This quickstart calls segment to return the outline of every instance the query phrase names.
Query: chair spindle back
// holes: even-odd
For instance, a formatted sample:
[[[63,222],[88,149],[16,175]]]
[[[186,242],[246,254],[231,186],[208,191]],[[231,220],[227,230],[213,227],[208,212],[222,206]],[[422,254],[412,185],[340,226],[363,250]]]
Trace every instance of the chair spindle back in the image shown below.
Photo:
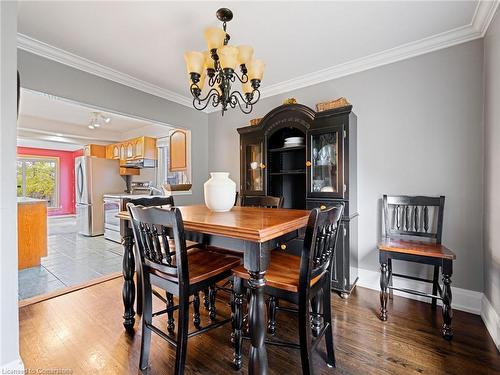
[[[299,283],[299,288],[309,288],[311,279],[321,275],[327,271],[331,271],[332,260],[334,255],[344,207],[342,203],[323,210],[317,208],[311,211],[306,229],[304,240],[304,245],[301,256]]]
[[[183,222],[180,210],[176,208],[166,208],[137,206],[129,202],[127,205],[130,215],[140,264],[143,269],[147,268],[154,269],[171,276],[177,277],[181,280],[189,280],[187,258],[186,245]],[[169,240],[173,238],[176,249],[171,250]]]
[[[436,197],[422,196],[393,196],[383,195],[384,220],[386,237],[400,237],[409,236],[429,238],[436,241],[436,243],[441,243],[443,224],[443,219],[445,196]]]
[[[265,196],[245,196],[241,195],[241,206],[251,207],[274,208],[283,208],[283,197]]]

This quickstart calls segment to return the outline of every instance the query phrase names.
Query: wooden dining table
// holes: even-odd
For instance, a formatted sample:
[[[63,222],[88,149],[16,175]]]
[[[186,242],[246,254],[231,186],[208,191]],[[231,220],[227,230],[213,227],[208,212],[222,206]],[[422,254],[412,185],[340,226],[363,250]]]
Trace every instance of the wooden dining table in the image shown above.
[[[244,266],[249,274],[248,286],[250,291],[250,300],[248,308],[248,319],[250,343],[249,362],[249,374],[267,374],[268,370],[267,352],[265,345],[265,341],[267,322],[263,288],[266,282],[265,275],[269,265],[271,250],[279,248],[284,243],[298,236],[298,230],[306,226],[310,211],[302,210],[249,207],[234,206],[229,212],[212,212],[204,205],[193,205],[191,206],[179,206],[182,216],[187,239],[206,246],[215,246],[243,253]],[[124,284],[122,293],[124,306],[124,325],[127,330],[133,328],[135,321],[134,303],[136,294],[134,281],[135,263],[133,248],[133,234],[130,226],[127,222],[122,233],[124,250],[123,265]],[[120,219],[128,222],[130,218],[127,211],[122,211],[117,215]]]

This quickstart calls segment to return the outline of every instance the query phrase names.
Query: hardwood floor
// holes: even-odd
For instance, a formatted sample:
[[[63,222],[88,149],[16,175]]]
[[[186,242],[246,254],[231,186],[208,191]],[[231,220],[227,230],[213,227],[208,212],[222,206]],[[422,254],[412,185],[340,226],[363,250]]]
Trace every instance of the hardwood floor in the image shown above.
[[[334,333],[337,362],[337,369],[327,368],[324,361],[325,351],[324,342],[320,344],[314,359],[317,374],[500,374],[500,355],[479,316],[455,311],[453,324],[455,333],[453,341],[447,342],[441,338],[440,328],[442,323],[440,307],[433,312],[430,305],[396,296],[389,303],[389,320],[384,323],[378,319],[379,297],[377,292],[357,287],[352,296],[346,301],[333,294]],[[20,308],[20,328],[21,356],[27,369],[70,369],[72,374],[138,374],[140,339],[140,325],[136,322],[136,335],[130,336],[124,330],[122,324],[121,279],[115,279],[49,300]],[[229,342],[230,326],[228,325],[189,340],[186,370],[186,374],[247,374],[248,342],[244,344],[244,365],[241,372],[234,371],[231,365],[232,349]],[[270,374],[300,374],[300,356],[298,351],[275,347],[268,347]],[[175,355],[175,349],[153,334],[150,374],[172,374]],[[277,325],[277,338],[298,339],[295,333],[296,317],[286,312],[278,312]],[[228,300],[218,300],[218,310],[220,318],[229,316]],[[166,316],[162,315],[156,323],[166,326]],[[202,324],[209,322],[205,310],[202,316]]]

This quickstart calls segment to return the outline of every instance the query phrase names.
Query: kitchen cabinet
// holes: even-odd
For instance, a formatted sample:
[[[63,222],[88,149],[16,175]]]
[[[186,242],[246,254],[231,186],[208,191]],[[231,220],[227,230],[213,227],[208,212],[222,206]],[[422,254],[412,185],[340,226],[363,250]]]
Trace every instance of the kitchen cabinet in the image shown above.
[[[132,142],[128,142],[127,144],[126,153],[126,159],[130,159],[134,157],[135,156],[134,154],[135,146]]]
[[[139,139],[135,141],[135,154],[136,158],[141,157],[143,154],[144,142],[140,142],[142,141]]]
[[[119,159],[120,157],[119,144],[111,144],[106,146],[106,158],[111,159]]]
[[[144,136],[105,146],[105,157],[111,159],[129,160],[146,159],[157,160],[156,138],[146,137]]]
[[[178,171],[186,171],[187,167],[187,135],[185,131],[180,130],[176,130],[170,134],[170,144],[169,148],[170,156],[170,161],[169,170],[173,172]]]
[[[356,134],[357,118],[349,106],[321,112],[317,112],[301,104],[279,106],[268,113],[257,125],[238,128],[240,136],[240,195],[260,195],[283,196],[285,208],[303,209],[324,208],[343,202],[345,207],[335,255],[332,273],[332,288],[345,296],[350,293],[357,281],[358,250],[357,231],[358,222],[357,201],[357,167]],[[301,238],[289,244],[290,252],[300,252],[302,248]],[[289,146],[284,142],[291,137],[301,137],[305,142]]]
[[[39,199],[35,199],[22,197],[17,197],[17,209],[18,214],[17,218],[18,224],[18,269],[24,269],[32,267],[39,266],[41,261],[41,257],[47,256],[47,201]]]
[[[120,167],[119,172],[119,173],[121,176],[125,176],[140,175],[140,169],[136,168],[132,168]]]
[[[93,156],[102,158],[106,158],[106,146],[94,144],[90,144],[85,146],[84,145],[83,154],[85,156]]]

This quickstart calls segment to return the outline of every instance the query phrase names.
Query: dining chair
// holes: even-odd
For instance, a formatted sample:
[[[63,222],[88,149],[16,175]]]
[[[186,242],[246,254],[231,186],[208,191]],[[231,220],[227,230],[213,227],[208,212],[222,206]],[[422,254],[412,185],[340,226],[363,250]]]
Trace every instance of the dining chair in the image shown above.
[[[240,259],[207,250],[194,247],[187,251],[184,228],[181,212],[176,208],[143,207],[128,203],[127,205],[130,215],[135,239],[142,282],[142,297],[143,301],[142,330],[140,361],[140,370],[146,370],[148,366],[152,331],[176,347],[175,368],[175,374],[180,375],[184,373],[188,338],[195,336],[232,321],[227,319],[212,323],[202,328],[200,324],[199,307],[200,301],[198,293],[207,287],[225,279],[231,275],[231,269],[240,264]],[[176,309],[178,313],[178,326],[175,338],[153,325],[152,318],[165,313],[172,314]],[[160,288],[174,296],[178,296],[178,305],[171,305],[165,309],[153,313],[152,304],[153,286]],[[194,295],[193,302],[195,312],[192,319],[197,330],[188,333],[190,295]],[[172,237],[175,247],[172,251],[169,241]]]
[[[241,206],[251,207],[274,208],[283,208],[283,196],[278,197],[270,196],[249,196],[241,195]]]
[[[265,275],[266,283],[264,291],[268,295],[282,299],[296,305],[299,309],[283,308],[284,311],[298,313],[299,344],[280,341],[267,340],[265,344],[283,346],[300,350],[303,374],[313,374],[312,352],[325,335],[327,354],[327,364],[335,367],[335,359],[331,315],[331,302],[330,291],[332,258],[335,252],[336,245],[344,203],[339,204],[323,211],[317,208],[311,211],[308,221],[302,251],[300,257],[280,252],[272,252],[268,270]],[[233,363],[237,369],[241,369],[242,359],[242,342],[243,336],[242,332],[243,318],[242,306],[244,293],[248,286],[249,275],[243,266],[238,266],[233,270],[234,280],[234,293],[232,306],[234,353]],[[323,300],[323,326],[317,337],[313,340],[311,332],[311,317],[310,304],[313,298],[320,296]]]
[[[173,196],[156,196],[152,197],[145,197],[141,198],[129,199],[124,201],[125,205],[128,203],[145,207],[160,206],[174,206],[174,200]],[[140,276],[140,270],[138,267],[137,288],[137,311],[138,315],[142,315],[142,279]],[[169,331],[173,331],[175,327],[175,321],[172,313],[172,316],[169,320],[168,327]],[[173,302],[172,296],[167,292],[166,299],[167,309]],[[187,250],[198,245],[196,242],[186,241]],[[170,245],[172,249],[174,245],[172,239],[170,239]],[[138,258],[137,254],[135,254],[135,258]],[[207,301],[208,299],[208,293],[207,295]]]
[[[380,295],[381,308],[379,317],[383,321],[387,321],[387,300],[394,290],[431,299],[431,306],[435,309],[439,298],[443,303],[442,315],[443,319],[442,335],[445,339],[451,340],[453,336],[451,324],[453,315],[451,305],[452,296],[451,281],[453,262],[456,257],[454,252],[441,244],[442,236],[445,197],[413,196],[393,196],[383,195],[383,204],[385,237],[378,246],[381,270],[380,283],[381,288]],[[419,263],[433,266],[433,278],[430,280],[403,274],[392,273],[392,259]],[[407,288],[401,288],[393,286],[393,276],[424,282],[432,284],[432,294]],[[440,269],[442,273],[443,287],[439,283],[439,273]]]

